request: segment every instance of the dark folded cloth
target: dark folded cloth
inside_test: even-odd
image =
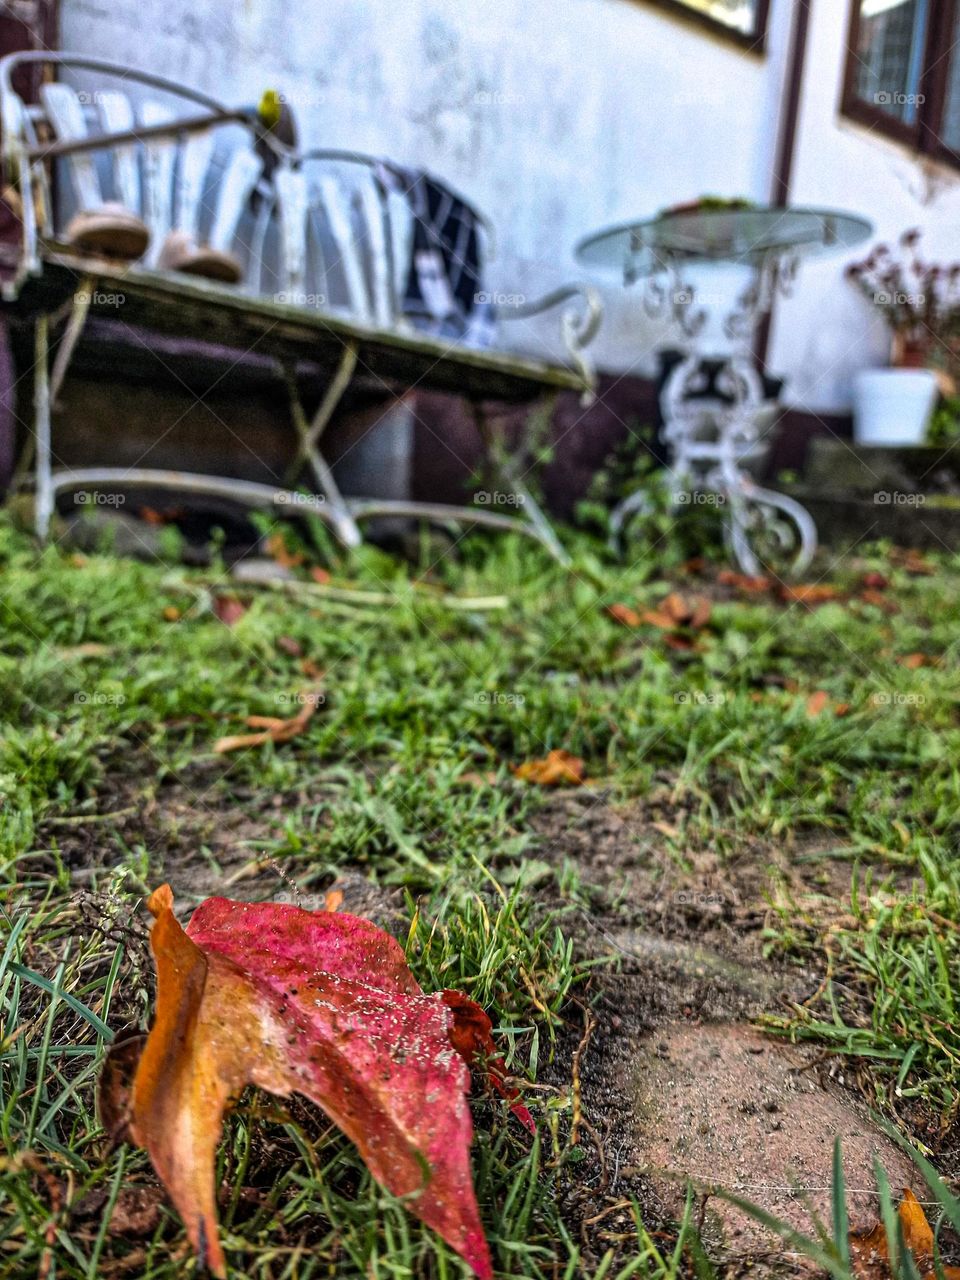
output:
[[[475,209],[441,182],[423,171],[405,169],[383,163],[378,174],[384,185],[403,194],[409,202],[414,222],[414,233],[402,304],[403,313],[421,330],[477,347],[492,346],[496,328],[494,311],[483,289],[481,221]]]

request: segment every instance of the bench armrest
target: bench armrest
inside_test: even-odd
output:
[[[560,286],[537,299],[497,312],[500,320],[525,319],[542,314],[555,307],[572,300],[577,300],[577,304],[566,309],[561,317],[561,328],[564,344],[574,366],[582,374],[586,387],[584,401],[590,402],[595,395],[596,370],[586,351],[598,333],[603,317],[603,307],[599,293],[588,285],[578,283]]]

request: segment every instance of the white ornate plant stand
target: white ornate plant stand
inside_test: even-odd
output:
[[[672,506],[684,506],[698,495],[708,495],[723,511],[724,539],[731,555],[743,572],[756,575],[766,568],[784,572],[803,572],[817,548],[816,527],[805,507],[788,496],[757,484],[745,469],[746,458],[762,444],[764,388],[753,357],[753,341],[759,322],[769,314],[777,293],[789,294],[803,255],[853,247],[872,233],[870,222],[846,213],[804,208],[696,207],[674,210],[645,221],[610,228],[591,235],[577,246],[577,258],[588,267],[621,273],[624,285],[643,284],[645,309],[651,317],[672,320],[683,339],[687,353],[670,374],[661,393],[664,441],[670,449],[669,488]],[[705,265],[738,267],[747,277],[723,310],[723,294],[695,289],[693,282]],[[611,539],[619,546],[634,519],[650,512],[650,493],[639,489],[618,506],[611,516]]]

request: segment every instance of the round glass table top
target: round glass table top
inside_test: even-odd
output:
[[[648,219],[611,227],[585,237],[575,248],[576,259],[584,266],[622,273],[628,278],[654,271],[670,259],[740,263],[755,266],[775,255],[798,256],[852,248],[872,234],[873,226],[869,220],[846,212],[804,207],[777,208],[766,206],[724,207],[696,207],[668,210]]]

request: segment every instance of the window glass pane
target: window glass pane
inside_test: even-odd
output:
[[[929,0],[860,0],[860,16],[855,67],[855,84],[857,97],[909,125],[916,124],[921,103],[920,88]]]
[[[951,42],[952,54],[950,58],[947,79],[947,87],[941,136],[943,143],[956,152],[960,153],[960,53],[957,48],[960,41],[960,7],[957,8],[956,23]]]
[[[685,7],[705,15],[737,31],[750,36],[759,35],[758,26],[758,19],[760,8],[760,0],[677,0]]]

